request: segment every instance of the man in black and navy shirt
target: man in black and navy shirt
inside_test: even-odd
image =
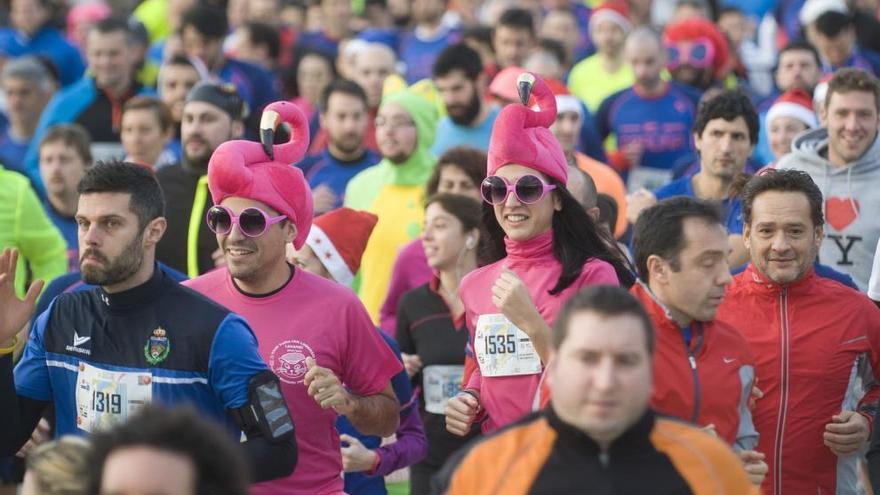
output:
[[[280,395],[277,380],[258,355],[256,338],[247,323],[237,315],[172,280],[155,264],[155,247],[165,230],[162,193],[154,177],[139,165],[112,162],[91,168],[79,185],[80,198],[76,217],[79,228],[80,270],[84,281],[100,288],[60,295],[35,321],[22,357],[13,374],[11,355],[18,330],[28,319],[41,284],[34,285],[23,303],[11,291],[15,254],[7,251],[0,255],[0,304],[5,310],[0,322],[0,416],[0,456],[14,453],[24,444],[49,402],[55,403],[57,434],[87,434],[123,421],[149,402],[169,406],[186,404],[224,425],[237,440],[243,430],[249,440],[242,444],[252,465],[252,480],[261,481],[291,474],[297,456],[292,421]]]

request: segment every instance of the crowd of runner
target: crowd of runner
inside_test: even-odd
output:
[[[11,0],[0,12],[0,214],[0,495],[391,494],[880,494],[880,223],[880,1],[860,0]]]

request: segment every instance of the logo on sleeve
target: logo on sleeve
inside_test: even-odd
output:
[[[316,358],[316,354],[308,344],[298,340],[287,340],[276,345],[272,351],[269,358],[269,365],[272,370],[279,378],[282,381],[289,384],[300,384],[304,382],[304,377],[307,371],[305,360],[308,357]]]
[[[166,335],[166,331],[160,327],[157,327],[153,332],[144,347],[144,354],[146,359],[151,365],[155,365],[165,360],[170,352],[170,342]]]

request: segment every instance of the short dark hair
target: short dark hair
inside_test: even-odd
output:
[[[482,61],[478,53],[473,49],[464,43],[458,43],[447,47],[439,54],[432,67],[432,74],[433,78],[437,78],[444,77],[456,70],[462,71],[468,80],[475,81],[483,71],[483,66]]]
[[[613,236],[617,222],[619,213],[619,208],[616,200],[610,195],[603,193],[599,193],[597,196],[597,206],[599,209],[599,215],[596,223],[601,226],[606,227],[609,233]]]
[[[78,124],[59,124],[49,128],[40,141],[38,150],[48,143],[62,142],[67,146],[73,148],[77,154],[83,161],[86,167],[91,166],[93,159],[91,151],[91,142],[90,137],[85,128]]]
[[[634,316],[640,321],[644,330],[647,350],[649,355],[653,355],[655,346],[653,325],[650,318],[642,305],[636,297],[621,287],[610,285],[593,285],[582,290],[570,299],[563,307],[555,323],[552,334],[552,348],[558,349],[567,336],[573,315],[582,312],[594,312],[606,317],[623,316]]]
[[[181,19],[179,31],[182,33],[187,26],[191,26],[200,34],[207,39],[216,40],[223,39],[227,35],[228,29],[228,21],[225,12],[215,7],[199,4],[186,11]]]
[[[807,172],[787,169],[782,170],[776,169],[769,169],[751,178],[745,185],[741,195],[743,220],[745,224],[751,225],[754,200],[760,194],[768,191],[793,192],[803,193],[809,202],[811,217],[814,227],[824,225],[823,204],[823,196],[821,191]]]
[[[89,32],[95,32],[103,34],[108,34],[117,32],[121,32],[125,35],[127,44],[134,41],[134,34],[131,26],[127,21],[117,17],[108,17],[93,24],[89,30]]]
[[[531,13],[527,10],[520,8],[509,8],[502,13],[497,21],[496,30],[501,27],[505,27],[516,30],[527,30],[533,38],[535,35],[535,30],[534,19]]]
[[[748,128],[750,141],[752,145],[757,143],[760,123],[758,114],[747,95],[739,90],[725,90],[703,102],[699,105],[693,126],[693,131],[695,135],[701,136],[709,122],[719,118],[729,122],[734,120],[738,117],[743,117]]]
[[[269,55],[272,60],[277,61],[280,55],[281,48],[280,34],[278,28],[262,22],[249,21],[244,26],[248,33],[248,37],[252,45],[261,45],[266,46]]]
[[[828,88],[825,100],[825,108],[827,109],[830,103],[832,94],[837,93],[846,93],[855,91],[872,93],[875,100],[875,109],[880,113],[880,83],[875,76],[862,69],[852,68],[843,68],[836,71],[833,75],[828,84]]]
[[[153,173],[144,167],[132,163],[117,161],[99,162],[87,171],[78,186],[77,191],[80,195],[98,193],[130,193],[129,209],[138,216],[140,228],[144,228],[149,222],[164,215],[164,199],[162,190]]]
[[[546,38],[541,38],[538,43],[540,49],[553,55],[561,65],[566,66],[569,62],[565,47],[558,40]]]
[[[636,222],[633,237],[633,255],[639,276],[645,283],[649,282],[648,258],[653,255],[659,256],[668,262],[674,271],[681,269],[679,256],[686,246],[684,230],[684,221],[689,218],[701,219],[709,224],[724,225],[719,207],[714,203],[683,196],[666,199],[643,211]]]
[[[321,95],[320,104],[320,112],[327,112],[330,98],[334,93],[339,93],[349,95],[354,97],[361,101],[367,110],[369,107],[367,96],[363,88],[358,84],[348,79],[340,78],[336,78],[325,87]]]
[[[833,11],[829,11],[820,15],[815,22],[815,27],[818,32],[823,35],[830,38],[835,38],[848,28],[852,28],[854,25],[853,17],[849,14]]]
[[[426,184],[427,196],[432,196],[437,193],[442,170],[448,167],[455,166],[462,170],[474,184],[478,189],[486,176],[486,169],[487,157],[486,153],[481,150],[465,146],[456,146],[449,149],[439,157],[433,171]]]
[[[807,51],[812,55],[817,67],[821,67],[822,65],[820,56],[815,47],[806,41],[798,39],[790,42],[781,50],[777,58],[777,65],[776,69],[778,70],[778,62],[785,53],[796,51]]]
[[[159,123],[162,132],[169,132],[175,125],[170,109],[162,101],[155,97],[143,95],[137,95],[126,101],[122,108],[122,114],[132,110],[149,110],[153,112]]]
[[[481,25],[475,25],[477,26],[466,27],[462,32],[461,38],[463,42],[467,40],[473,40],[488,46],[491,46],[492,38],[492,28]]]
[[[107,459],[116,452],[131,448],[146,447],[183,456],[191,460],[195,471],[195,493],[218,495],[247,495],[247,469],[241,450],[221,428],[200,418],[195,411],[189,408],[164,409],[154,406],[147,406],[129,420],[107,431],[97,433],[91,437],[94,452],[89,474],[91,489],[88,493],[99,493]]]
[[[482,211],[480,203],[472,198],[458,194],[446,193],[441,193],[429,197],[426,202],[426,208],[431,205],[437,203],[447,212],[457,218],[462,224],[464,233],[475,229],[480,230],[482,223],[481,219],[482,215]]]

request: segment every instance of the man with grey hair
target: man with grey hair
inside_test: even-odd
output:
[[[5,64],[0,75],[0,88],[6,104],[6,113],[9,123],[8,127],[0,136],[0,162],[5,168],[25,173],[24,162],[25,155],[34,136],[40,115],[57,88],[56,83],[45,65],[35,57],[28,56],[11,60]]]

